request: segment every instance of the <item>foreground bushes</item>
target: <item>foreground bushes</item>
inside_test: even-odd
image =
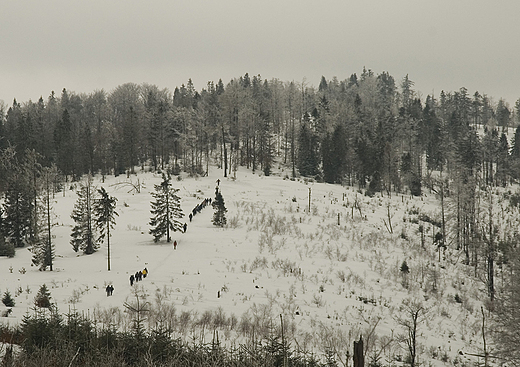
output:
[[[38,311],[33,315],[26,315],[20,328],[14,330],[3,327],[0,332],[5,343],[19,344],[19,352],[14,352],[8,347],[3,354],[2,366],[47,366],[51,367],[72,366],[212,366],[259,366],[266,367],[283,366],[285,357],[287,366],[323,366],[314,356],[296,353],[288,346],[283,344],[279,336],[273,335],[263,340],[255,341],[227,348],[219,344],[217,332],[211,343],[206,344],[185,342],[174,338],[169,330],[160,327],[149,331],[143,329],[138,322],[133,329],[127,332],[118,332],[113,329],[105,328],[99,331],[90,320],[76,313],[61,316],[56,312]]]

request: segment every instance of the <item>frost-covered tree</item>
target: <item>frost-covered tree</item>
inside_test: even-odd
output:
[[[13,257],[14,257],[15,253],[15,250],[13,245],[9,243],[6,242],[3,234],[0,230],[0,256]]]
[[[81,185],[79,190],[77,191],[78,197],[71,217],[76,223],[72,230],[71,237],[71,244],[75,252],[81,250],[86,254],[92,254],[97,250],[98,246],[96,239],[96,233],[94,212],[95,190],[92,177],[89,173],[86,179]]]
[[[154,236],[154,242],[158,242],[162,237],[166,235],[167,242],[171,242],[170,231],[182,231],[182,223],[177,220],[183,217],[184,215],[180,206],[180,198],[176,193],[180,190],[171,187],[171,178],[163,173],[162,182],[158,185],[154,185],[155,190],[152,194],[155,200],[151,202],[152,210],[151,208],[152,217],[150,223],[151,228],[149,233]]]
[[[520,365],[520,350],[518,347],[520,344],[520,334],[518,331],[518,325],[520,325],[520,312],[518,311],[520,307],[520,250],[514,249],[510,255],[509,271],[504,272],[506,278],[505,287],[497,296],[494,303],[493,324],[493,337],[497,353],[503,358],[504,362],[508,362],[515,366]]]
[[[110,229],[113,229],[115,225],[115,217],[119,215],[115,210],[117,198],[109,196],[105,189],[103,188],[98,189],[99,196],[94,203],[94,208],[96,227],[99,231],[98,243],[103,243],[105,235],[107,239],[108,253],[107,267],[110,272]]]
[[[220,191],[217,186],[217,188],[215,194],[215,199],[212,203],[212,205],[215,211],[213,216],[212,223],[216,226],[220,227],[224,227],[226,225],[227,221],[225,215],[227,211],[224,201],[223,197]]]

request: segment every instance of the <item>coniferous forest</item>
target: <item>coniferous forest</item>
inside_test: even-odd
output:
[[[124,83],[111,91],[97,90],[88,94],[77,94],[66,89],[35,101],[15,101],[9,106],[0,106],[0,256],[15,256],[15,249],[43,242],[50,247],[35,254],[35,265],[52,268],[50,229],[51,196],[55,187],[78,180],[84,175],[131,175],[140,167],[175,175],[184,172],[194,176],[206,176],[210,165],[218,165],[224,177],[235,175],[240,166],[268,176],[283,167],[287,179],[305,177],[316,181],[357,187],[369,196],[404,193],[419,197],[424,193],[438,195],[441,205],[435,242],[441,248],[451,247],[460,252],[462,262],[484,278],[491,309],[500,321],[495,324],[505,353],[513,353],[512,358],[520,358],[511,347],[520,341],[510,326],[519,325],[518,315],[510,310],[519,306],[518,269],[520,265],[518,228],[500,227],[492,218],[493,196],[499,192],[515,208],[520,207],[520,197],[517,184],[520,176],[520,99],[511,107],[506,101],[465,89],[424,96],[407,76],[397,79],[385,71],[379,74],[364,68],[360,75],[354,74],[344,80],[322,78],[317,88],[305,82],[287,82],[246,74],[225,84],[221,79],[197,92],[191,80],[172,91],[147,84]],[[497,297],[495,277],[497,267],[504,268],[502,283],[507,284],[502,297]],[[196,353],[222,353],[219,348]],[[97,245],[92,241],[86,251],[95,251]],[[108,344],[113,335],[105,335]]]

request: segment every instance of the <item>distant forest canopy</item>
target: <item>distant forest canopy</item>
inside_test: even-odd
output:
[[[77,94],[63,89],[60,97],[53,92],[48,98],[0,107],[0,192],[6,189],[12,167],[30,159],[42,166],[55,165],[66,178],[74,180],[86,173],[114,174],[133,173],[136,166],[149,165],[155,169],[168,169],[175,173],[205,174],[210,163],[217,163],[227,176],[241,166],[269,175],[274,167],[284,166],[289,177],[306,176],[329,183],[358,184],[372,193],[410,190],[412,194],[420,194],[422,185],[432,185],[432,171],[442,172],[451,179],[467,183],[469,179],[478,179],[487,185],[504,185],[520,177],[520,132],[516,131],[514,139],[507,139],[508,128],[514,128],[520,123],[520,98],[512,109],[502,98],[497,102],[477,92],[471,95],[466,89],[422,98],[408,75],[397,81],[387,72],[377,74],[364,68],[360,76],[353,74],[346,80],[322,78],[317,88],[306,84],[245,75],[227,82],[209,82],[206,88],[196,91],[191,80],[171,92],[153,85],[128,83],[119,86],[109,93],[99,90],[86,94]]]

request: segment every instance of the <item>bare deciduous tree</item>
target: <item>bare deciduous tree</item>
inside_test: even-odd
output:
[[[404,329],[404,333],[398,336],[397,341],[405,345],[409,353],[409,362],[411,367],[415,367],[417,364],[417,342],[420,324],[424,321],[428,312],[428,308],[419,300],[409,298],[404,300],[399,313],[396,318],[396,322]]]

